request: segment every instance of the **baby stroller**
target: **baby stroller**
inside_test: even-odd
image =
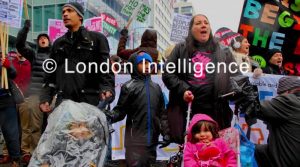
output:
[[[257,89],[251,85],[247,76],[237,76],[231,78],[232,92],[225,95],[220,96],[220,98],[226,98],[234,96],[235,97],[231,99],[233,99],[236,105],[235,115],[237,116],[235,123],[237,124],[238,117],[238,110],[239,108],[241,113],[245,114],[246,121],[248,125],[253,125],[256,121],[255,117],[257,112],[260,108],[258,97]],[[241,166],[240,161],[240,142],[241,130],[232,127],[219,131],[220,138],[224,139],[229,147],[236,152],[237,156],[237,162],[238,162],[237,166],[239,167]],[[181,145],[178,153],[170,158],[168,162],[168,167],[183,167],[183,155],[184,145]],[[190,118],[191,108],[191,104],[188,105],[186,131],[187,131]],[[184,144],[187,142],[186,136]],[[242,136],[245,138],[245,135]]]
[[[32,157],[28,167],[44,166],[42,167],[53,166],[57,167],[68,166],[89,167],[100,166],[104,166],[104,162],[106,155],[108,144],[109,134],[108,125],[105,114],[96,107],[86,103],[77,103],[70,100],[65,100],[49,115],[48,124],[45,131],[41,137],[37,147]]]
[[[240,157],[239,152],[239,133],[237,129],[232,127],[224,129],[220,131],[219,132],[219,136],[224,139],[229,147],[230,148],[236,152],[237,156],[237,162],[238,162],[237,166],[240,167],[239,161]],[[183,145],[179,145],[179,150],[175,155],[170,157],[167,164],[168,167],[183,167],[183,159],[184,143]],[[189,122],[190,120],[191,104],[188,105],[187,117],[187,121],[186,130],[188,129]],[[185,137],[185,144],[187,141],[187,137]]]

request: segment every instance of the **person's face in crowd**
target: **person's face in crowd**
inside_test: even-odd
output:
[[[141,74],[145,74],[143,75],[150,74],[151,73],[150,62],[146,61],[144,61],[140,62],[137,66],[137,71]]]
[[[282,67],[283,57],[281,53],[275,53],[271,58],[269,61],[271,64],[276,65],[280,67]]]
[[[81,25],[81,21],[83,18],[78,15],[76,11],[72,8],[67,6],[63,8],[62,13],[63,20],[65,27],[66,27],[71,30],[72,30],[77,27],[80,27]]]
[[[213,140],[213,136],[211,132],[212,131],[210,131],[206,128],[204,124],[201,126],[201,128],[200,132],[195,134],[194,138],[196,138],[199,142],[204,143],[208,143],[212,141]]]
[[[18,56],[17,52],[9,52],[8,55],[10,57],[16,58]]]
[[[194,18],[194,23],[193,21],[192,29],[191,29],[193,37],[199,42],[204,43],[208,41],[211,31],[210,25],[209,22],[205,16],[199,15]]]
[[[237,52],[242,53],[248,55],[249,54],[249,50],[250,44],[246,38],[244,38],[241,43],[241,47],[237,50]]]
[[[43,36],[42,35],[39,39],[38,43],[41,48],[48,47],[49,45],[49,41],[47,37]]]
[[[16,52],[18,57],[21,58],[23,57],[18,51]]]

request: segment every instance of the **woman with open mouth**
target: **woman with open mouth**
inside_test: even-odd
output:
[[[235,61],[231,53],[228,49],[220,49],[218,42],[214,40],[208,18],[205,15],[199,14],[193,17],[190,23],[188,35],[184,42],[177,44],[171,53],[168,57],[162,77],[164,83],[170,91],[168,109],[168,116],[171,136],[173,141],[180,144],[184,143],[185,120],[188,103],[192,103],[191,117],[194,115],[199,113],[208,115],[218,122],[220,129],[223,129],[229,127],[232,119],[232,112],[227,101],[221,101],[218,99],[218,95],[228,93],[230,88],[229,77],[240,74],[237,70],[228,70],[228,65]],[[217,64],[221,63],[225,64],[227,71],[223,68],[217,69]],[[177,67],[172,70],[166,69],[171,65]],[[214,66],[214,69],[207,67],[211,67]]]

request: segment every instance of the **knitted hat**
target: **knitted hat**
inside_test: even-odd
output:
[[[152,63],[153,61],[151,57],[148,53],[144,52],[140,52],[136,58],[136,64],[138,64],[144,60],[149,62]]]
[[[267,52],[266,57],[266,62],[270,62],[269,61],[275,53],[283,53],[278,49],[271,49]]]
[[[50,39],[48,35],[49,34],[43,33],[42,33],[38,35],[37,38],[37,43],[41,37],[46,37],[50,43]]]
[[[68,2],[70,3],[66,3],[63,7],[63,8],[66,7],[70,7],[74,9],[77,13],[77,14],[83,18],[84,18],[84,8],[81,6],[82,5],[77,2]]]
[[[222,27],[220,28],[215,32],[214,37],[218,40],[219,40],[225,36],[223,35],[225,35],[230,32],[234,32],[232,30],[226,27]]]
[[[281,94],[287,91],[291,90],[295,88],[300,87],[300,80],[298,78],[294,77],[283,77],[279,79],[279,86],[278,84],[277,94]]]

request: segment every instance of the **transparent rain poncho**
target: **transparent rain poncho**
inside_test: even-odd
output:
[[[46,166],[61,167],[99,167],[103,166],[107,150],[108,141],[109,139],[108,124],[104,113],[94,106],[84,103],[77,103],[70,100],[65,100],[48,116],[48,124],[46,129],[40,139],[37,147],[32,156],[29,167],[41,166],[46,167]]]

